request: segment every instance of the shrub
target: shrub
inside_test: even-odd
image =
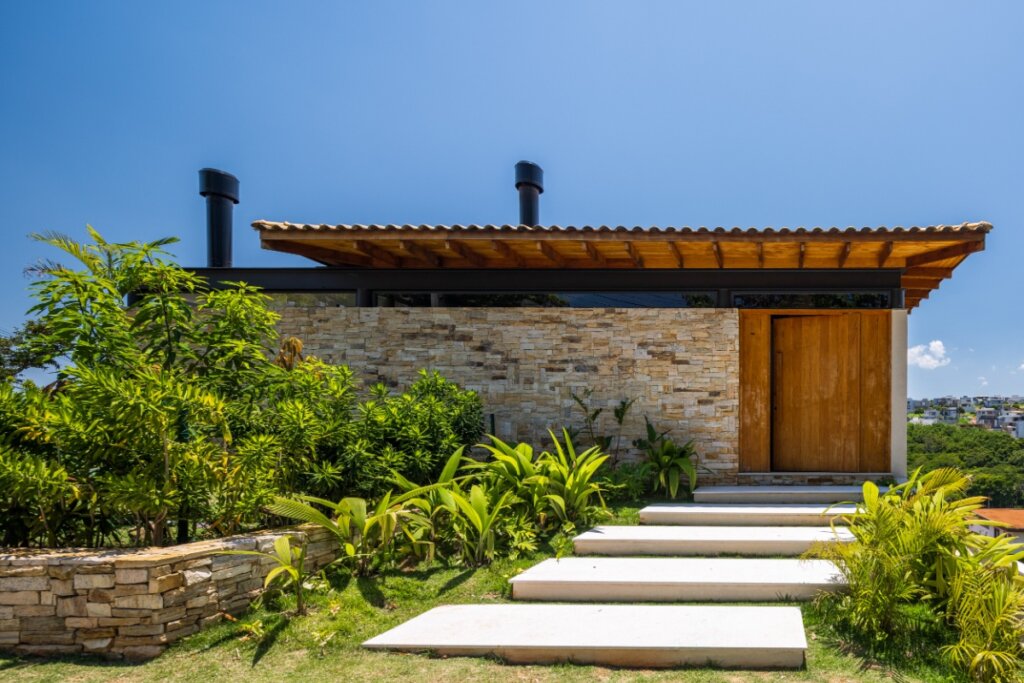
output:
[[[686,481],[691,495],[696,485],[697,471],[693,461],[696,453],[692,440],[680,446],[667,437],[669,431],[659,432],[645,415],[646,433],[644,437],[635,441],[634,445],[644,452],[656,482],[656,487],[673,499],[677,497],[681,481]]]
[[[36,236],[79,265],[44,262],[32,270],[40,279],[32,284],[35,321],[0,347],[5,379],[0,381],[0,534],[6,545],[93,545],[168,542],[175,523],[179,543],[197,535],[232,533],[268,522],[264,508],[277,495],[304,492],[335,499],[353,493],[379,498],[389,487],[392,468],[420,482],[436,477],[445,458],[459,447],[476,442],[483,430],[480,398],[434,373],[423,373],[406,393],[393,396],[381,388],[360,406],[352,371],[303,356],[301,341],[287,338],[275,360],[277,315],[268,308],[269,298],[241,282],[210,291],[202,279],[167,260],[164,248],[174,240],[111,244],[90,228],[91,243],[82,244],[60,235]],[[27,364],[59,367],[56,382],[43,389],[10,378]]]
[[[1016,680],[1024,665],[1021,639],[1024,635],[1024,585],[1018,575],[1017,562],[1024,558],[1024,549],[1004,536],[992,538],[974,532],[972,526],[991,524],[974,516],[985,500],[979,497],[963,497],[971,483],[969,477],[954,469],[938,469],[923,475],[917,469],[906,482],[883,493],[871,481],[863,484],[863,499],[854,515],[843,516],[855,540],[849,543],[827,543],[810,554],[832,560],[848,583],[848,593],[824,594],[818,599],[837,626],[874,654],[898,658],[914,641],[920,649],[922,633],[929,642],[949,641],[940,650],[947,660],[976,680],[993,681]]]

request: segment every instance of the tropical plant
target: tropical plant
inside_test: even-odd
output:
[[[635,441],[634,445],[644,453],[656,480],[656,487],[672,499],[677,497],[681,482],[685,481],[691,494],[696,486],[697,470],[694,461],[696,454],[692,439],[681,446],[668,438],[668,430],[660,432],[655,428],[649,419],[645,415],[645,436]]]
[[[635,398],[621,399],[613,408],[613,416],[616,426],[616,433],[612,436],[603,435],[598,433],[598,419],[604,411],[604,407],[592,407],[590,403],[593,395],[593,388],[587,388],[580,394],[571,391],[571,398],[584,414],[584,432],[594,446],[611,455],[613,461],[617,461],[619,456],[622,435],[626,419],[636,400]]]
[[[562,523],[572,525],[592,523],[606,508],[599,483],[598,472],[609,456],[595,446],[577,454],[568,431],[563,429],[564,444],[553,432],[549,431],[553,444],[553,451],[543,453],[540,458],[541,468],[535,480],[544,492],[543,496]]]
[[[463,561],[472,566],[480,566],[489,562],[494,558],[500,529],[499,524],[505,511],[509,506],[510,491],[506,491],[499,494],[493,493],[481,485],[473,485],[468,494],[457,488],[451,489],[450,494],[460,514],[455,517],[455,531],[461,543]]]
[[[970,478],[955,469],[941,469],[922,474],[919,468],[903,483],[882,492],[871,481],[862,485],[863,499],[854,514],[841,516],[855,538],[852,542],[827,543],[813,550],[811,555],[832,560],[846,580],[848,592],[824,594],[817,599],[835,618],[836,623],[871,651],[886,653],[906,642],[906,634],[950,628],[954,642],[940,648],[947,661],[978,681],[1017,680],[1024,660],[1021,639],[1024,635],[1024,584],[1018,573],[1018,564],[1024,557],[1024,548],[1004,535],[993,538],[976,532],[972,527],[994,525],[975,516],[985,499],[963,496],[970,488]]]
[[[301,616],[306,614],[304,591],[307,576],[305,571],[306,547],[301,543],[294,544],[290,535],[283,535],[274,540],[273,552],[249,551],[243,550],[223,551],[219,554],[253,556],[270,560],[277,565],[270,569],[264,580],[264,588],[269,587],[276,582],[281,584],[282,589],[293,588],[296,598],[296,613]]]

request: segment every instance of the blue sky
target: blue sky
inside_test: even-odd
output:
[[[1024,393],[1024,331],[1020,255],[1024,253],[1024,43],[1022,2],[592,2],[281,3],[204,1],[172,3],[0,3],[0,206],[6,247],[0,251],[0,329],[16,326],[28,305],[23,267],[49,254],[23,236],[32,231],[58,230],[82,237],[89,222],[112,240],[180,235],[176,252],[183,264],[201,265],[205,259],[203,203],[197,194],[197,168],[214,165],[240,176],[242,201],[236,212],[236,265],[297,265],[302,259],[262,251],[247,224],[258,218],[318,222],[462,223],[515,221],[517,213],[511,166],[524,157],[545,167],[544,223],[713,226],[918,225],[989,219],[996,226],[985,252],[974,255],[910,317],[911,356],[910,395]]]

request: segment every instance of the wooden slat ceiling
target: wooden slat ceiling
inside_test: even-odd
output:
[[[366,268],[624,268],[751,269],[764,268],[851,269],[902,268],[907,308],[914,308],[971,253],[984,249],[986,236],[993,226],[984,222],[905,228],[724,229],[690,228],[560,227],[503,226],[315,225],[257,221],[252,226],[259,231],[263,248],[302,255],[327,266]]]

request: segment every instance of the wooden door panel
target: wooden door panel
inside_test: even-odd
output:
[[[861,407],[860,384],[861,344],[860,316],[855,315],[775,317],[772,322],[772,471],[816,471],[859,472],[861,451]]]

